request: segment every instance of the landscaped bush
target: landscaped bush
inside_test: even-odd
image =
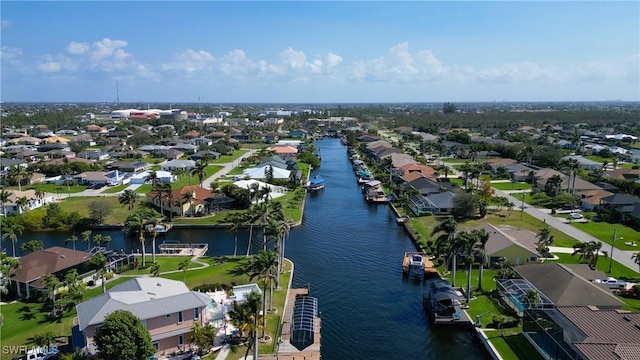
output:
[[[197,286],[193,288],[193,291],[206,292],[212,292],[214,291],[223,289],[223,290],[227,291],[232,288],[228,284],[214,283],[210,283],[206,284],[202,284]]]
[[[115,275],[115,273],[111,272],[107,272],[109,273],[106,273],[104,277],[106,281],[107,280],[108,280],[114,277]]]

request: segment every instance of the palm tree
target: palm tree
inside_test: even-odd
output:
[[[187,283],[186,282],[186,273],[187,273],[190,262],[190,259],[186,259],[179,263],[178,268],[178,269],[183,271],[183,282]]]
[[[0,191],[0,201],[2,205],[3,215],[7,217],[5,204],[8,202],[11,195],[11,194],[3,189],[3,190]]]
[[[12,241],[13,256],[15,259],[16,255],[16,251],[15,246],[17,242],[19,235],[22,235],[24,228],[20,223],[16,222],[10,223],[6,222],[2,224],[2,231],[4,232],[2,235],[2,240],[8,238]]]
[[[284,270],[283,266],[285,250],[285,244],[287,239],[288,239],[291,228],[290,224],[285,220],[283,219],[278,222],[279,232],[280,235],[279,240],[280,244],[276,248],[278,249],[277,254],[278,252],[278,273],[282,273]],[[279,280],[279,277],[276,279]]]
[[[55,318],[56,314],[55,301],[55,293],[56,289],[60,286],[60,281],[54,274],[48,274],[42,277],[42,283],[47,290],[47,296],[51,299],[52,314]]]
[[[639,271],[640,269],[640,252],[635,252],[637,253],[632,254],[631,259],[633,259],[635,264],[637,264],[639,267]]]
[[[119,195],[118,199],[119,203],[123,205],[127,205],[129,209],[130,215],[132,215],[133,208],[137,201],[139,196],[134,190],[126,189],[128,190],[124,190],[124,192]]]
[[[475,235],[469,232],[463,231],[456,235],[455,241],[456,247],[460,249],[464,255],[464,259],[468,266],[467,275],[467,280],[466,297],[467,305],[470,301],[471,293],[471,274],[474,257],[474,249],[476,241]]]
[[[574,252],[573,250],[572,256],[578,255],[579,260],[588,265],[592,270],[596,270],[597,262],[600,254],[600,250],[602,246],[602,243],[597,241],[592,241],[588,242],[583,242],[573,245]],[[608,257],[608,254],[604,253],[604,257]]]
[[[78,242],[79,238],[74,234],[65,240],[65,244],[72,243],[73,247],[73,250],[76,250],[76,243]]]
[[[263,314],[266,314],[266,292],[268,284],[271,284],[274,278],[278,276],[277,271],[277,258],[275,252],[266,250],[261,250],[258,254],[251,258],[247,267],[247,272],[249,275],[249,279],[252,280],[256,278],[263,283],[263,305],[262,304]],[[263,319],[263,331],[262,336],[264,339],[266,324],[266,315]]]
[[[90,266],[94,267],[96,269],[96,273],[100,276],[102,285],[102,293],[106,293],[106,284],[105,277],[107,269],[109,263],[103,253],[99,252],[90,258],[89,262],[88,262]]]
[[[202,186],[203,181],[206,177],[207,176],[206,169],[207,163],[205,160],[201,159],[196,161],[195,166],[190,172],[198,177],[200,186]]]
[[[27,211],[29,203],[29,201],[26,196],[21,196],[23,197],[19,197],[16,201],[16,204],[18,207],[20,211],[20,213],[23,213]]]
[[[44,248],[43,242],[39,240],[31,240],[21,244],[20,248],[22,252],[27,254],[35,252]]]
[[[252,206],[246,211],[244,215],[243,222],[246,226],[249,226],[249,231],[248,244],[247,248],[246,257],[249,257],[252,244],[253,232],[253,228],[256,222],[260,217],[261,214],[255,209],[257,208]]]
[[[148,219],[145,214],[137,212],[127,218],[122,229],[129,237],[133,238],[137,237],[141,244],[142,252],[142,266],[144,267],[146,263],[145,256],[145,231]]]
[[[526,304],[527,304],[527,308],[531,308],[535,306],[534,305],[540,301],[540,296],[537,290],[531,289],[526,292],[523,299]]]
[[[241,303],[239,302],[233,302],[232,309],[229,313],[230,321],[240,332],[241,336],[247,334],[249,337],[249,343],[246,350],[245,357],[246,359],[249,352],[253,348],[253,358],[258,359],[258,348],[256,344],[257,338],[257,333],[260,328],[260,317],[261,319],[260,309],[261,295],[255,291],[246,296],[246,301]]]
[[[40,189],[36,189],[34,193],[36,197],[36,199],[40,200],[43,199],[46,194],[45,191],[44,191]]]
[[[14,166],[9,169],[8,176],[16,182],[19,188],[19,191],[21,191],[21,185],[22,181],[30,176],[30,172],[28,169],[21,166]]]
[[[237,256],[237,249],[238,233],[239,229],[244,226],[244,218],[242,214],[237,212],[227,214],[225,221],[230,224],[229,231],[234,233],[234,250],[233,257]]]
[[[552,235],[550,230],[548,226],[540,228],[538,233],[536,235],[536,239],[539,239],[536,243],[536,250],[545,258],[549,257],[549,246],[553,244],[554,240],[554,236]]]
[[[561,188],[562,180],[561,176],[556,174],[557,175],[554,175],[548,179],[545,187],[546,187],[548,191],[552,191],[556,197],[558,195]]]
[[[158,178],[159,179],[156,171],[155,170],[151,170],[145,179],[145,182],[151,182],[152,187],[152,191],[154,191],[156,190],[156,186],[158,182]]]
[[[82,241],[87,243],[87,250],[90,250],[91,248],[91,236],[92,232],[91,230],[87,230],[81,233],[82,239]]]
[[[187,203],[189,204],[189,206],[188,208],[192,216],[194,215],[192,210],[191,207],[194,196],[194,195],[193,191],[187,191],[183,196],[182,200]],[[184,212],[182,215],[184,216]]]
[[[152,277],[159,277],[160,273],[160,264],[154,263],[150,268],[150,273]]]
[[[480,255],[481,259],[479,266],[479,270],[478,289],[481,290],[482,288],[483,275],[484,265],[487,257],[486,250],[486,245],[489,239],[490,235],[485,229],[481,229],[477,230],[472,231],[476,237],[476,253]]]
[[[446,259],[451,255],[452,257],[452,285],[455,285],[455,280],[456,262],[457,252],[453,245],[454,245],[455,235],[457,227],[457,223],[453,217],[448,217],[441,220],[432,230],[431,235],[432,236],[440,232],[444,233],[436,239],[436,248],[439,256],[442,250],[446,251],[444,258],[445,258],[445,268],[447,268],[448,263]]]

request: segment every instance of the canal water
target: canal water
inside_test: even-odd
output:
[[[387,205],[370,205],[365,202],[357,184],[344,146],[336,139],[323,139],[315,143],[322,151],[322,166],[311,175],[320,174],[325,180],[326,188],[322,191],[307,195],[303,223],[292,230],[286,245],[285,255],[295,263],[294,286],[310,286],[311,295],[318,298],[322,319],[322,357],[327,360],[358,359],[486,359],[485,353],[470,331],[462,328],[438,327],[431,325],[422,309],[421,300],[425,287],[421,281],[403,280],[401,265],[404,252],[415,250],[408,236],[396,223],[394,214]],[[233,254],[233,235],[225,230],[173,229],[164,237],[159,235],[157,244],[165,240],[176,240],[194,243],[204,242],[209,244],[209,255]],[[21,240],[41,239],[46,247],[56,245],[63,246],[70,233],[26,233]],[[100,231],[112,237],[111,247],[131,252],[139,252],[139,242],[126,240],[119,230]],[[239,234],[239,254],[246,252],[246,235]],[[77,243],[77,249],[86,249],[86,243]],[[260,244],[255,244],[251,252],[259,251]]]

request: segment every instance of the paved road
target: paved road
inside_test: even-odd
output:
[[[603,242],[596,238],[576,228],[569,224],[565,223],[560,219],[546,213],[540,209],[536,208],[524,203],[524,212],[532,216],[554,228],[582,242],[587,242],[594,241],[602,243],[602,250],[611,253],[611,245]],[[622,264],[632,270],[638,272],[638,265],[630,258],[635,251],[625,251],[614,248],[612,259]],[[505,191],[495,190],[495,196],[504,196],[520,208],[523,201],[515,198]]]

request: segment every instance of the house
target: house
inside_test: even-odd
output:
[[[603,189],[598,190],[587,190],[576,192],[576,195],[580,197],[581,201],[581,208],[587,211],[594,211],[595,207],[599,205],[602,199],[609,196],[614,195],[614,193]]]
[[[139,147],[138,151],[139,150],[147,152],[154,152],[160,150],[164,150],[169,149],[169,147],[164,145],[144,145],[140,147]]]
[[[50,274],[56,275],[62,281],[66,273],[72,269],[77,269],[78,273],[82,274],[86,273],[85,265],[90,259],[92,255],[88,252],[75,250],[62,247],[55,246],[53,247],[33,252],[19,258],[20,266],[9,273],[9,278],[16,290],[19,296],[25,295],[27,298],[31,298],[33,290],[40,293],[46,293],[46,288],[42,282],[43,277]]]
[[[69,145],[65,143],[59,143],[53,142],[55,143],[44,143],[40,145],[37,146],[37,151],[40,152],[48,152],[54,150],[67,151],[71,151],[71,149]]]
[[[36,196],[36,190],[26,190],[22,191],[16,190],[5,190],[9,195],[8,201],[0,209],[0,210],[7,213],[3,215],[17,214],[21,214],[53,202],[54,200],[53,194],[45,193],[40,196]],[[19,203],[21,198],[25,198],[27,200],[25,204],[20,205]]]
[[[264,165],[266,166],[261,166],[247,169],[243,170],[243,175],[252,179],[267,179],[267,172],[272,171],[273,179],[290,179],[291,175],[291,171],[289,170],[279,168],[268,165]]]
[[[117,170],[107,172],[101,171],[92,171],[84,172],[74,176],[73,178],[76,183],[89,185],[93,186],[98,185],[104,185],[113,186],[120,185],[124,179],[124,175]]]
[[[171,148],[182,152],[185,154],[195,154],[198,150],[198,146],[190,144],[181,143],[173,146]]]
[[[12,145],[31,145],[36,146],[44,142],[42,141],[44,140],[35,137],[27,136],[23,136],[13,139],[7,141],[7,144]]]
[[[134,173],[138,173],[146,170],[151,166],[148,163],[140,161],[135,162],[131,161],[118,161],[110,164],[106,167],[113,170],[117,169],[121,172]]]
[[[169,183],[173,182],[177,180],[177,176],[168,171],[156,170],[155,173],[157,177],[157,181],[163,183]],[[131,176],[130,181],[131,184],[144,184],[148,182],[148,178],[152,171],[147,170],[142,172],[141,172]]]
[[[636,181],[640,180],[640,169],[632,169],[621,168],[617,169],[611,170],[605,172],[606,176],[611,179],[630,180]]]
[[[107,128],[96,125],[90,125],[86,127],[86,132],[92,134],[104,134],[108,133],[108,129]]]
[[[282,196],[286,195],[288,191],[286,187],[279,186],[266,183],[261,181],[255,180],[249,179],[251,180],[243,180],[235,181],[233,184],[241,188],[246,189],[252,190],[252,186],[255,187],[257,183],[258,189],[262,189],[269,188],[270,191],[269,196],[273,199]],[[255,202],[259,202],[263,199],[256,199]]]
[[[213,141],[209,139],[203,137],[199,137],[197,138],[191,139],[189,142],[197,146],[209,146],[213,144]]]
[[[63,159],[71,159],[76,157],[76,153],[72,151],[56,150],[51,150],[46,153],[46,154],[50,159],[54,159],[58,158]]]
[[[298,154],[298,150],[296,147],[290,146],[275,146],[270,149],[274,154],[280,156],[286,160],[291,160]]]
[[[406,176],[413,175],[417,177],[415,179],[402,185],[402,187],[408,190],[417,190],[421,195],[426,196],[431,194],[435,194],[447,191],[443,186],[443,185],[434,180],[425,177],[421,173],[420,176],[412,174]]]
[[[219,152],[208,150],[201,150],[194,154],[189,157],[190,160],[194,160],[195,161],[203,159],[207,157],[211,160],[217,160],[219,159],[221,155]]]
[[[76,154],[76,157],[84,159],[99,161],[109,159],[110,155],[106,152],[104,152],[101,150],[87,150]]]
[[[485,262],[485,266],[493,266],[502,261],[506,261],[510,264],[518,265],[529,262],[536,261],[540,256],[535,249],[536,234],[530,231],[518,229],[517,230],[509,229],[504,229],[492,224],[484,223],[479,226],[475,229],[483,229],[489,234],[489,238],[485,246],[486,257]]]
[[[73,331],[77,334],[81,334],[82,344],[74,344],[75,347],[82,347],[92,354],[96,352],[94,338],[96,331],[104,321],[106,316],[116,310],[125,310],[130,312],[140,319],[151,335],[152,344],[159,355],[167,354],[180,349],[191,342],[192,329],[195,324],[204,325],[207,306],[211,301],[210,297],[203,293],[189,290],[185,284],[179,281],[155,277],[144,278],[138,277],[115,286],[106,293],[81,303],[76,306],[78,317],[78,325]]]
[[[209,213],[210,209],[208,208],[206,200],[211,197],[213,193],[211,189],[207,189],[197,185],[191,185],[172,191],[168,198],[173,200],[168,202],[166,200],[166,194],[153,191],[146,194],[146,202],[158,207],[158,208],[162,207],[160,202],[162,199],[164,210],[168,210],[180,216],[197,216]]]
[[[0,171],[7,171],[11,168],[15,166],[17,166],[27,168],[28,166],[28,162],[24,160],[20,159],[14,159],[0,158]]]
[[[289,132],[288,136],[292,138],[304,139],[310,136],[309,132],[307,130],[303,129],[296,129]]]
[[[70,140],[66,138],[58,136],[51,136],[46,138],[43,140],[47,143],[68,143]]]
[[[454,210],[453,199],[456,195],[450,191],[432,194],[426,196],[418,195],[412,196],[409,200],[408,206],[416,216],[420,216],[430,214],[437,214],[450,213]]]
[[[155,156],[157,157],[164,158],[171,161],[171,160],[175,160],[179,159],[184,155],[183,151],[176,149],[170,148],[168,149],[163,149],[154,151]]]
[[[543,358],[554,353],[554,359],[583,359],[587,360],[618,359],[640,359],[640,333],[640,313],[613,309],[603,309],[593,306],[563,306],[552,309],[532,309],[526,311],[523,321],[523,334]]]
[[[637,197],[630,194],[622,193],[618,193],[602,198],[600,201],[600,206],[602,210],[607,212],[610,214],[616,213],[620,215],[627,214],[633,212],[634,208],[640,206],[640,199]]]
[[[569,155],[571,156],[566,156],[561,159],[564,161],[574,160],[577,161],[579,168],[584,169],[591,170],[600,169],[602,166],[602,164],[586,158],[581,155]]]
[[[195,168],[195,161],[191,160],[171,160],[161,165],[161,169],[165,171],[174,171],[179,169],[183,169],[189,171]]]

